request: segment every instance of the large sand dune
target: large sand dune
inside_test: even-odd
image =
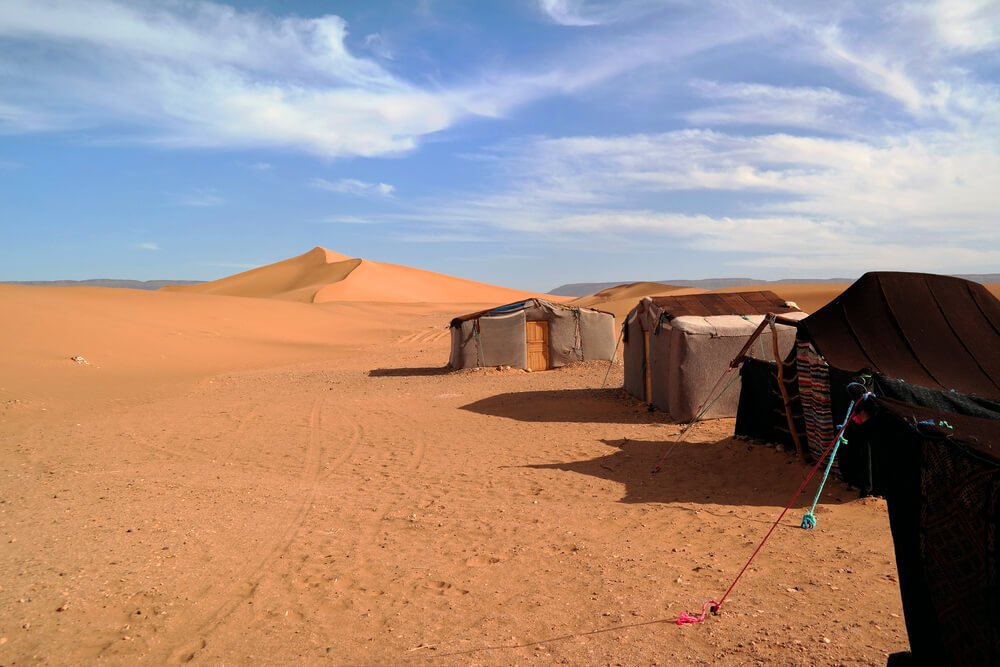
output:
[[[483,370],[446,373],[450,316],[505,301],[491,288],[439,292],[469,302],[417,303],[417,274],[379,264],[330,282],[346,259],[313,251],[314,257],[257,273],[220,285],[241,297],[196,290],[148,292],[91,288],[0,287],[0,304],[10,325],[0,329],[0,574],[0,664],[163,664],[512,665],[517,664],[880,665],[906,642],[885,505],[831,481],[818,508],[819,527],[809,533],[795,527],[811,486],[735,589],[723,614],[699,626],[677,627],[670,620],[721,594],[806,472],[789,454],[732,441],[732,419],[703,422],[664,459],[680,428],[622,394],[620,364],[600,390],[608,365],[586,364],[544,374]],[[412,302],[385,307],[380,284],[411,277]],[[813,286],[776,290],[803,303],[828,298]],[[333,301],[311,303],[317,296],[334,289]]]
[[[348,301],[407,303],[421,302],[440,303],[457,303],[480,302],[498,305],[530,297],[540,297],[561,301],[564,297],[545,297],[539,294],[496,286],[414,268],[349,257],[317,246],[303,255],[199,285],[165,287],[165,291],[276,299],[312,303]]]

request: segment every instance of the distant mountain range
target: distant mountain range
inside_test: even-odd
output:
[[[710,290],[749,285],[811,284],[836,283],[853,283],[855,278],[810,279],[804,278],[785,279],[771,281],[747,278],[711,278],[709,279],[691,280],[675,279],[651,281],[674,287],[692,287]],[[584,283],[566,284],[547,292],[551,295],[574,297],[580,297],[594,294],[603,290],[622,285],[630,284],[638,281],[624,281],[620,282]],[[979,283],[1000,283],[1000,272],[989,274],[961,274],[954,276]]]
[[[150,290],[156,290],[169,285],[190,285],[199,284],[204,281],[170,280],[156,280],[142,281],[122,279],[91,279],[87,280],[66,280],[44,281],[0,281],[0,283],[39,286],[81,286],[104,287]]]

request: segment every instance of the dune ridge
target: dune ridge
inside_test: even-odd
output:
[[[304,254],[285,260],[198,285],[164,287],[165,291],[273,299],[309,303],[352,302],[435,303],[504,303],[526,298],[544,298],[563,302],[565,297],[555,297],[468,280],[421,269],[351,257],[318,246]]]

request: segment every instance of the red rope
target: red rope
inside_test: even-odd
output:
[[[713,613],[718,613],[729,595],[785,515],[804,490],[830,452],[843,435],[850,421],[851,415],[857,402],[852,404],[847,418],[835,437],[809,472],[795,493],[779,515],[722,597],[716,602],[712,600],[705,602],[700,616],[693,616],[683,612],[677,621],[678,625],[686,623],[698,623],[704,621],[706,608],[710,608]]]

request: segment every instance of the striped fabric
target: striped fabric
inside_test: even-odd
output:
[[[836,436],[836,427],[831,408],[831,393],[829,367],[822,355],[818,354],[810,343],[799,340],[796,344],[796,357],[800,396],[806,428],[808,450],[812,459],[817,461]],[[835,460],[832,471],[839,478],[839,467]]]

